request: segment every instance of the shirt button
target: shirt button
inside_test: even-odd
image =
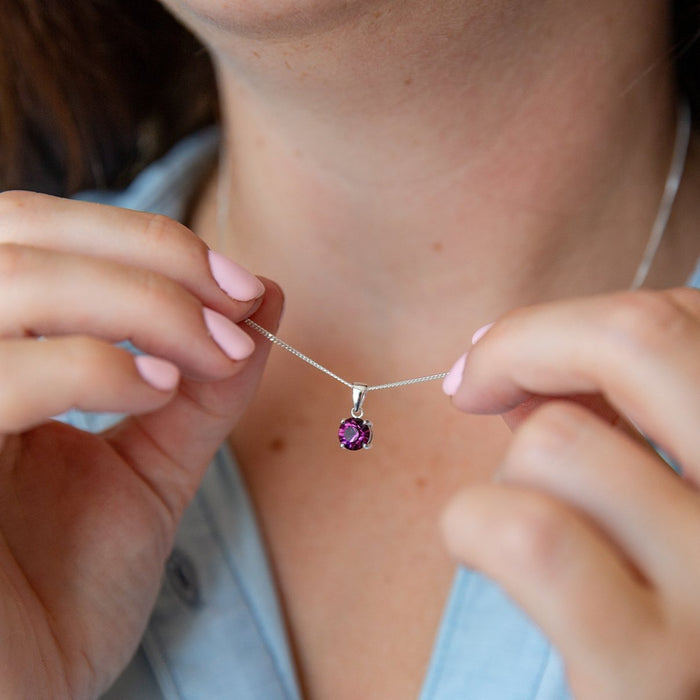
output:
[[[172,552],[166,563],[165,571],[166,579],[180,600],[190,607],[198,607],[201,603],[200,588],[196,569],[189,556],[180,549],[175,548]]]

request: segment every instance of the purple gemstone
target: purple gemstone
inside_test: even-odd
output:
[[[341,422],[338,432],[338,437],[342,448],[349,450],[354,451],[369,447],[372,439],[372,426],[371,422],[356,418],[349,418]]]

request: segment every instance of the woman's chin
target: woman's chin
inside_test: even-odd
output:
[[[380,7],[390,4],[392,0],[228,0],[223,2],[211,0],[162,0],[163,4],[179,17],[196,32],[210,33],[212,29],[249,38],[293,38],[326,31],[342,25],[369,12],[376,12]]]

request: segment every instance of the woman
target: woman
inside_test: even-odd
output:
[[[13,192],[0,197],[2,285],[2,513],[2,697],[95,697],[116,681],[112,697],[358,698],[563,697],[600,698],[688,698],[700,693],[699,515],[700,295],[685,287],[698,256],[698,153],[691,147],[671,220],[646,284],[657,291],[625,292],[639,267],[679,139],[677,82],[669,39],[672,9],[666,0],[586,3],[449,0],[164,1],[165,6],[204,41],[216,65],[222,115],[221,156],[216,173],[204,176],[215,136],[203,131],[144,172],[123,194],[87,193],[81,197],[129,208]],[[244,319],[276,332],[282,305],[280,287],[245,270],[259,271],[280,283],[287,297],[284,340],[353,381],[402,381],[447,368],[476,340],[444,381],[450,404],[431,383],[373,393],[363,406],[376,431],[372,451],[340,452],[333,433],[344,412],[362,413],[362,390],[350,391],[289,353],[275,351]],[[130,415],[104,433],[83,433],[84,414],[69,414],[71,426],[48,419],[70,408]],[[102,144],[104,180],[116,181],[134,138],[121,149]],[[161,120],[172,141],[204,114],[179,96],[188,120]],[[679,479],[640,437],[633,423],[684,469]],[[145,12],[141,31],[156,42],[160,18]],[[142,53],[167,69],[170,47],[148,51]],[[133,211],[146,203],[187,223]],[[72,171],[81,188],[91,181],[77,156]],[[124,84],[159,74],[147,63]],[[111,343],[125,338],[146,354],[137,356]],[[143,124],[153,115],[145,110],[122,121]],[[168,104],[144,90],[140,104]],[[456,576],[450,553],[469,567]],[[166,559],[166,578],[149,623]],[[120,124],[116,108],[103,121]]]

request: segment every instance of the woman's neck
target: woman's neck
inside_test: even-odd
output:
[[[299,308],[314,307],[318,324],[327,322],[340,304],[380,333],[424,314],[440,325],[457,320],[441,310],[447,300],[462,314],[495,315],[517,304],[570,294],[589,293],[628,286],[641,256],[667,173],[675,126],[672,70],[667,59],[667,0],[640,4],[635,0],[587,3],[503,1],[491,2],[391,0],[343,4],[363,9],[280,24],[284,29],[238,32],[212,25],[203,32],[215,53],[223,93],[225,146],[218,191],[230,205],[219,219],[227,233],[220,248],[279,281]]]

